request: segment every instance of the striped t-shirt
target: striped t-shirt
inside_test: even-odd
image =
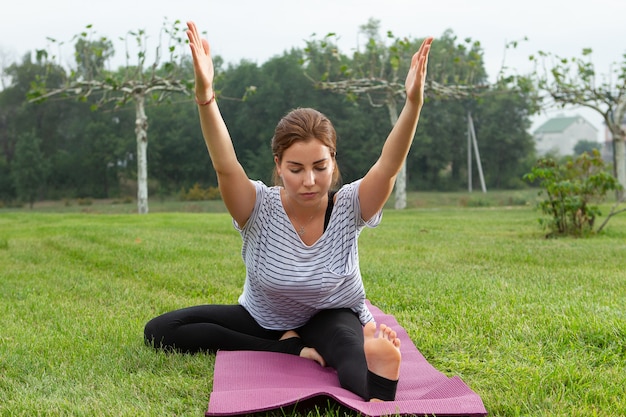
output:
[[[258,181],[253,182],[256,188],[256,203],[250,218],[242,230],[234,221],[235,228],[240,231],[243,241],[242,256],[246,266],[246,280],[239,301],[263,328],[275,330],[295,329],[303,325],[319,310],[338,308],[349,308],[358,314],[360,321],[364,324],[374,319],[365,303],[365,292],[359,267],[357,238],[364,227],[375,227],[381,222],[382,210],[367,222],[362,220],[358,193],[359,180],[342,187],[337,193],[334,207],[326,230],[317,242],[310,246],[303,243],[286,214],[280,198],[280,187],[269,187]]]

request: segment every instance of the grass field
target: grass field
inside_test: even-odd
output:
[[[536,220],[539,214],[527,206],[503,206],[506,197],[472,202],[472,196],[462,196],[454,203],[437,207],[436,196],[425,195],[421,203],[403,211],[386,210],[381,226],[363,232],[360,243],[361,267],[370,300],[395,316],[430,363],[447,375],[458,375],[482,397],[490,416],[626,416],[626,215],[614,217],[602,235],[586,239],[544,239]],[[176,308],[203,303],[235,303],[245,274],[240,257],[240,238],[219,206],[159,210],[151,201],[151,215],[133,215],[134,205],[76,206],[36,206],[34,210],[0,210],[0,416],[203,416],[212,388],[213,355],[165,355],[143,346],[143,324],[155,315]]]

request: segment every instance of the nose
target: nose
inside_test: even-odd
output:
[[[315,185],[315,174],[313,170],[307,170],[305,173],[304,179],[303,181],[303,185],[309,187]]]

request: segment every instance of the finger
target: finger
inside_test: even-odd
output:
[[[428,62],[428,57],[431,49],[432,41],[433,43],[433,39],[432,37],[427,39],[427,43],[424,46],[423,55],[425,58],[426,62]]]
[[[423,45],[424,49],[420,48],[420,51],[418,52],[419,56],[417,66],[420,71],[424,74],[426,73],[430,48],[432,42],[432,38],[431,37],[430,41]]]
[[[433,39],[432,37],[427,37],[422,43],[417,53],[421,56],[428,56],[431,46]]]
[[[417,52],[413,55],[411,63],[411,67],[419,67],[420,58],[423,56],[428,55],[430,50],[430,46],[434,38],[430,37],[426,37],[428,38],[424,39],[420,46],[420,47]]]
[[[187,35],[189,40],[189,45],[194,62],[197,61],[198,57],[197,48],[193,40],[193,34],[189,31],[187,31]]]
[[[193,32],[192,34],[191,30],[186,31],[186,33],[189,40],[189,43],[192,50],[193,52],[194,46],[195,46]]]
[[[431,38],[425,38],[422,42],[416,54],[421,55],[423,52],[426,46],[428,41]]]
[[[196,24],[192,21],[188,21],[187,24],[189,31],[191,34],[193,38],[194,39],[189,39],[192,41],[197,44],[198,44],[200,39],[199,38],[198,32]]]
[[[417,61],[419,55],[419,51],[418,51],[414,53],[411,59],[411,67],[414,67]]]
[[[201,42],[203,49],[207,56],[210,56],[210,46],[207,40],[206,39],[202,39]]]
[[[202,40],[200,36],[196,25],[193,21],[188,21],[187,24],[188,28],[187,35],[191,44],[193,44],[195,48],[199,50],[202,45]]]

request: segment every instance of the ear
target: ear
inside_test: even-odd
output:
[[[277,175],[280,177],[281,176],[282,176],[281,168],[280,166],[280,162],[277,156],[274,156],[274,160],[276,168]]]

